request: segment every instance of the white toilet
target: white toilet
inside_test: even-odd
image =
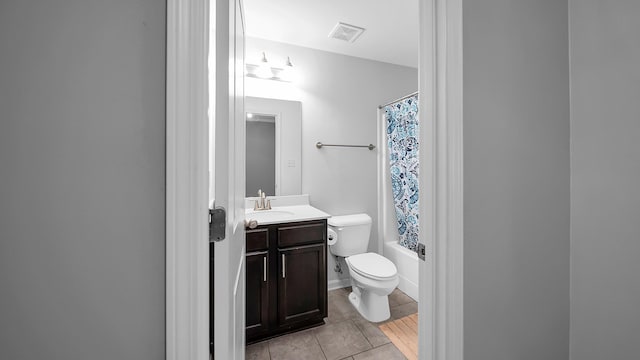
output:
[[[330,252],[337,256],[344,257],[348,266],[352,284],[352,291],[349,295],[349,300],[364,318],[372,322],[378,322],[386,320],[390,317],[388,295],[395,289],[399,282],[396,266],[389,260],[379,254],[367,252],[372,220],[367,214],[353,214],[355,215],[335,216],[328,219],[328,241]]]

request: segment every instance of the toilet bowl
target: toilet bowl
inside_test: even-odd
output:
[[[399,282],[396,266],[391,261],[376,253],[366,252],[368,246],[371,224],[371,218],[366,214],[354,214],[356,215],[337,216],[331,217],[328,221],[329,247],[332,254],[345,258],[348,267],[352,285],[352,292],[348,295],[351,303],[365,319],[374,322],[386,321],[390,316],[388,295],[395,289]]]
[[[349,300],[364,318],[372,322],[380,322],[386,320],[390,317],[390,312],[388,300],[388,295],[397,287],[399,280],[396,267],[391,261],[376,253],[366,253],[348,257],[345,259],[348,266],[352,285],[352,292],[349,296]]]

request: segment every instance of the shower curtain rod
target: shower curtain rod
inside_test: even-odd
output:
[[[383,105],[379,105],[377,109],[381,109],[387,106],[401,101],[408,98],[419,94],[419,92],[417,91],[415,92],[414,92],[405,96],[390,102]]]

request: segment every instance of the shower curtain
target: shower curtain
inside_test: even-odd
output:
[[[419,126],[418,121],[418,94],[384,107],[386,122],[387,144],[389,151],[390,168],[392,191],[399,235],[399,245],[416,252],[419,231],[418,222],[419,216],[418,153]]]

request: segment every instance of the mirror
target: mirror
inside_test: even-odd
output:
[[[301,125],[302,115],[301,102],[252,97],[245,98],[246,139],[246,197],[257,196],[259,188],[269,196],[280,195],[296,195],[301,194]]]
[[[268,195],[275,195],[276,183],[275,177],[276,171],[276,116],[273,114],[263,114],[247,112],[246,117],[246,195],[256,194],[259,188]]]

